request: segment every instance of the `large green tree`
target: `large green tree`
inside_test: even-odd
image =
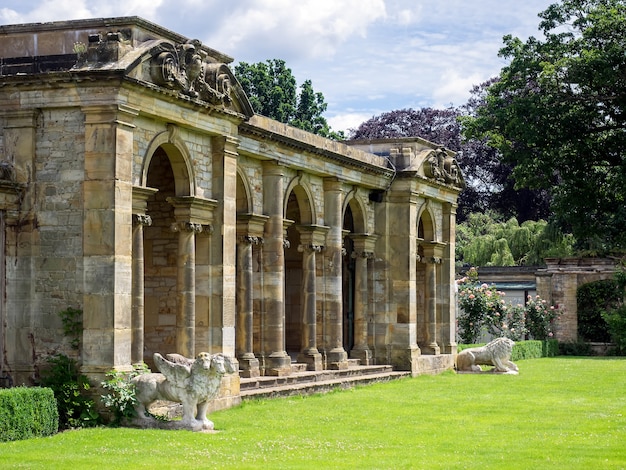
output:
[[[236,65],[234,71],[248,97],[255,112],[279,121],[321,136],[336,139],[344,139],[343,131],[336,132],[331,129],[323,115],[327,108],[327,104],[322,93],[314,91],[311,80],[307,80],[298,87],[292,72],[286,65],[285,61],[278,59],[273,59],[251,64],[242,61]]]
[[[465,134],[468,138],[487,138],[489,144],[498,149],[504,162],[511,164],[517,187],[542,188],[550,191],[556,222],[566,231],[571,230],[583,249],[601,252],[626,249],[626,0],[564,0],[552,5],[540,14],[543,39],[530,38],[525,42],[510,36],[505,37],[500,55],[511,62],[501,70],[499,81],[490,86],[484,104],[477,109],[474,117],[467,117],[464,122]]]

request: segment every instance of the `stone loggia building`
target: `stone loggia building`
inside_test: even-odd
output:
[[[419,138],[338,143],[255,114],[228,64],[233,59],[200,43],[136,17],[3,26],[0,30],[0,228],[1,246],[0,360],[3,374],[10,374],[16,383],[30,383],[47,356],[57,353],[78,354],[83,372],[96,380],[112,368],[126,370],[139,361],[150,362],[154,352],[190,355],[203,351],[236,356],[242,376],[291,374],[292,362],[306,363],[309,370],[343,369],[352,357],[364,364],[388,364],[415,374],[452,367],[455,348],[454,250],[456,200],[464,184],[452,152]],[[58,314],[69,307],[83,310],[79,352],[73,352]]]

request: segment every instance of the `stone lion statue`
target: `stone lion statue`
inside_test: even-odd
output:
[[[514,343],[511,339],[502,337],[494,340],[482,347],[471,348],[461,351],[456,358],[456,367],[457,371],[467,371],[478,372],[482,371],[480,365],[494,365],[494,372],[499,372],[511,374],[518,374],[518,367],[510,359]]]
[[[156,400],[163,400],[182,403],[183,409],[183,416],[179,427],[195,430],[213,430],[213,424],[206,416],[208,406],[218,393],[222,376],[227,373],[235,373],[236,369],[232,359],[222,354],[213,355],[205,352],[200,352],[195,359],[190,359],[178,354],[168,354],[164,357],[156,352],[153,357],[155,364],[161,373],[148,373],[135,376],[131,381],[134,385],[136,390],[136,401],[135,410],[140,420],[147,420],[151,419],[146,413],[149,406]]]

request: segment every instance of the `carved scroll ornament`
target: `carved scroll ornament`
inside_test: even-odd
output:
[[[169,47],[163,46],[164,50],[153,58],[151,69],[152,78],[157,84],[171,88],[179,89],[188,96],[206,101],[212,104],[228,104],[232,102],[231,91],[230,74],[226,65],[206,62],[207,56],[199,40],[192,40],[182,44]]]
[[[424,164],[424,170],[426,176],[434,179],[439,182],[452,185],[458,187],[463,188],[465,185],[456,159],[450,156],[443,147],[441,147],[430,153]]]

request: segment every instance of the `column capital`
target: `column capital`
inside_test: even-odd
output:
[[[298,252],[309,253],[321,253],[325,247],[321,245],[303,244],[299,244],[297,250],[298,248]]]
[[[205,229],[203,225],[186,221],[186,222],[181,221],[179,222],[175,222],[170,225],[171,232],[188,232],[197,234],[202,233]],[[212,232],[212,229],[207,230]]]
[[[237,243],[241,244],[254,245],[259,245],[263,244],[263,237],[258,236],[242,235],[241,236],[237,236]]]
[[[152,220],[151,216],[144,214],[133,214],[133,224],[136,225],[147,226],[151,226],[152,224]]]
[[[188,222],[193,224],[206,225],[211,225],[213,218],[213,210],[218,206],[218,201],[210,199],[206,199],[193,196],[185,196],[181,197],[168,197],[166,201],[174,207],[174,215],[176,220],[180,222]]]
[[[237,215],[237,227],[236,229],[238,237],[246,236],[262,238],[265,228],[265,224],[269,218],[268,216],[264,215],[249,213]]]

